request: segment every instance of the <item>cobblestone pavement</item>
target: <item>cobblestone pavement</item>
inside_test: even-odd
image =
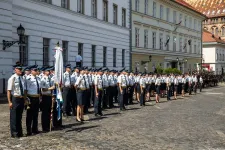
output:
[[[12,139],[9,135],[9,113],[7,104],[1,104],[0,107],[0,149],[6,150],[10,149],[17,150],[30,150],[35,149],[46,150],[50,149],[55,150],[65,150],[69,149],[74,150],[116,149],[125,150],[134,150],[138,149],[142,150],[161,149],[172,150],[213,149],[225,149],[225,89],[225,85],[213,88],[206,89],[201,93],[196,95],[188,96],[184,98],[179,97],[177,101],[168,102],[164,99],[161,99],[161,103],[157,104],[153,101],[146,106],[142,108],[137,104],[128,106],[128,110],[122,113],[121,114],[117,108],[104,111],[105,116],[101,118],[95,118],[93,114],[88,115],[89,120],[82,124],[76,122],[74,116],[63,120],[65,127],[65,129],[58,131],[53,131],[49,133],[43,133],[30,137],[25,137],[18,139]],[[24,112],[23,125],[25,122],[25,114]],[[25,130],[25,125],[22,126]]]

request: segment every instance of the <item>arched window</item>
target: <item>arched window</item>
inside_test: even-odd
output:
[[[218,35],[218,28],[216,26],[215,31],[215,35]]]
[[[222,31],[222,36],[225,36],[225,27],[224,25],[221,29],[222,30],[221,33]]]

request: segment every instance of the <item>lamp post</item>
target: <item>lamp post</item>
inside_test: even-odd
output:
[[[179,59],[178,57],[176,58],[177,62],[177,66],[178,70],[180,70]]]
[[[24,43],[23,40],[24,35],[25,31],[25,30],[21,24],[20,25],[17,29],[17,33],[19,37],[19,41],[7,41],[3,40],[3,50],[5,50],[5,49],[10,47],[16,43],[18,43],[18,45],[20,45]]]

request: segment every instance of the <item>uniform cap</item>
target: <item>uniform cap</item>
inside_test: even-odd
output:
[[[65,64],[65,68],[70,68],[71,70],[71,64],[67,64],[66,66]]]
[[[38,65],[32,65],[34,66],[30,66],[30,70],[37,70]]]
[[[15,69],[22,69],[22,66],[19,64],[17,64],[12,67]]]

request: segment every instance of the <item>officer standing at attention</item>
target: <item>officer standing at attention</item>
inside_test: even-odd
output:
[[[71,103],[72,107],[73,115],[76,116],[77,101],[76,90],[74,87],[74,86],[72,88],[72,97],[71,95],[72,103],[71,101],[72,105]],[[72,75],[71,74],[71,78],[72,84],[74,85],[77,79],[79,77],[80,67],[74,67],[73,69],[74,71]]]
[[[168,74],[166,79],[166,83],[167,95],[167,100],[171,100],[170,97],[171,91],[170,93],[171,85],[170,75]]]
[[[134,74],[131,72],[129,76],[129,80],[130,92],[128,96],[128,98],[129,104],[133,104],[133,99],[134,87],[135,81]]]
[[[140,96],[140,106],[145,106],[145,98],[146,88],[145,90],[146,86],[145,74],[142,74],[141,78],[140,79],[140,91],[141,89]]]
[[[88,76],[89,72],[88,71],[88,67],[85,67],[84,70],[84,77],[86,85],[86,88],[84,96],[85,102],[86,102],[84,106],[84,112],[85,114],[88,113],[88,109],[90,106],[90,81]]]
[[[126,110],[124,103],[124,101],[126,94],[127,84],[125,74],[127,73],[123,70],[121,70],[122,74],[121,72],[120,76],[118,76],[118,84],[119,84],[118,86],[119,90],[120,104],[120,110],[122,111]]]
[[[66,117],[69,115],[71,115],[71,106],[72,108],[71,104],[72,94],[71,96],[72,92],[72,82],[70,73],[71,71],[71,66],[72,65],[69,64],[65,65],[66,71],[63,75],[64,80],[63,87],[63,94],[62,92],[63,100],[64,100],[63,103],[63,116]]]
[[[108,75],[107,73],[108,69],[106,68],[102,70],[104,73],[102,76],[103,82],[103,91],[104,89],[103,94],[103,100],[102,105],[103,109],[106,109],[108,104],[108,97],[109,99],[108,94],[108,90],[109,86]]]
[[[96,75],[94,80],[95,90],[95,94],[94,109],[95,115],[96,117],[104,115],[102,114],[102,110],[101,105],[103,98],[103,83],[102,74],[103,74],[101,69],[100,67],[97,71],[97,75]]]
[[[108,80],[109,84],[109,108],[113,108],[114,107],[113,102],[113,97],[115,93],[115,84],[116,84],[113,76],[114,76],[113,70],[112,70],[110,71],[109,72]]]
[[[25,92],[25,93],[30,100],[30,104],[29,107],[31,108],[27,109],[26,125],[27,127],[27,136],[29,136],[33,134],[37,134],[39,133],[38,128],[38,116],[39,110],[40,94],[40,80],[38,76],[37,78],[37,66],[35,65],[33,66],[31,66],[31,74],[28,78],[27,76],[26,84],[27,88]]]
[[[42,130],[45,132],[49,132],[50,130],[50,119],[51,115],[52,101],[52,91],[54,88],[53,82],[51,80],[49,74],[50,76],[50,68],[45,68],[43,77],[42,78],[40,84],[42,96],[42,113],[41,118],[42,126]]]
[[[10,123],[11,137],[14,138],[18,138],[23,136],[22,123],[22,115],[24,107],[24,101],[26,98],[24,94],[25,87],[24,85],[24,81],[21,75],[22,75],[22,68],[19,64],[14,66],[13,65],[15,74],[14,74],[9,78],[8,83],[7,91],[7,95],[10,111]]]
[[[84,111],[84,105],[86,104],[85,99],[85,92],[87,88],[87,84],[84,76],[84,71],[82,67],[80,73],[80,74],[76,81],[75,86],[75,87],[77,91],[77,116],[76,120],[79,122],[82,122],[84,119],[83,113]]]

